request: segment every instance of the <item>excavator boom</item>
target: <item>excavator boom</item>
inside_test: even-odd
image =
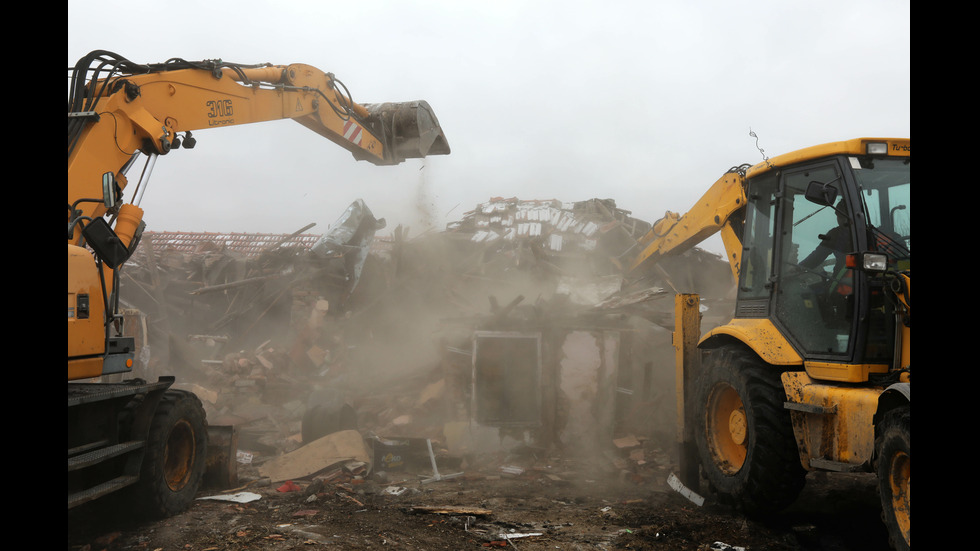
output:
[[[68,203],[82,210],[72,215],[99,216],[106,210],[95,203],[75,204],[79,199],[101,197],[102,174],[112,172],[121,190],[125,188],[125,179],[119,177],[135,153],[165,155],[181,146],[193,147],[192,131],[284,119],[292,119],[351,152],[355,158],[379,165],[394,165],[408,159],[447,154],[451,151],[434,112],[425,101],[360,105],[353,101],[347,88],[335,76],[308,65],[245,65],[214,60],[193,62],[173,59],[161,64],[138,65],[110,52],[96,51],[81,59],[73,70],[68,109]]]

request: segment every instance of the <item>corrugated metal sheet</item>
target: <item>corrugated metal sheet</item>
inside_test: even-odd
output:
[[[231,251],[241,254],[247,257],[256,256],[265,250],[282,243],[282,247],[308,249],[321,237],[315,234],[300,234],[283,243],[290,234],[244,233],[190,232],[170,231],[156,232],[145,232],[144,238],[152,238],[154,249],[159,251],[166,250],[187,253],[198,252],[209,247]]]

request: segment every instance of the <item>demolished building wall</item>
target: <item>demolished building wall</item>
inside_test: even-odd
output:
[[[716,256],[698,249],[664,264],[664,269],[646,275],[654,290],[612,306],[595,307],[596,301],[616,288],[622,263],[650,224],[633,218],[609,199],[572,203],[491,199],[442,231],[412,237],[400,226],[386,236],[364,242],[332,255],[318,255],[307,250],[320,236],[300,233],[263,239],[264,245],[239,254],[221,234],[210,234],[189,251],[149,233],[146,248],[124,275],[122,294],[147,313],[149,326],[157,328],[155,342],[169,343],[179,379],[215,389],[219,397],[209,404],[209,415],[229,415],[254,427],[276,417],[260,438],[243,434],[243,444],[268,450],[300,445],[288,435],[297,432],[311,391],[336,388],[357,413],[357,425],[380,434],[445,438],[445,426],[479,420],[473,396],[476,332],[512,331],[541,334],[536,426],[524,432],[543,445],[574,446],[622,432],[650,435],[671,426],[669,418],[652,424],[653,415],[674,415],[663,403],[672,396],[671,295],[674,288],[706,293],[706,305],[727,295],[731,277],[726,263]],[[350,251],[358,253],[356,286],[351,286]],[[167,345],[154,344],[154,357]]]

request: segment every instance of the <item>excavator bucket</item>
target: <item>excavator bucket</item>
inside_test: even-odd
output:
[[[369,113],[371,121],[377,123],[384,129],[385,139],[391,156],[396,163],[411,158],[423,158],[430,155],[446,155],[450,153],[450,147],[434,113],[426,101],[419,100],[410,102],[370,104],[363,104]]]

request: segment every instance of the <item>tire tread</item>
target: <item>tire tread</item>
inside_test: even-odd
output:
[[[712,352],[698,382],[698,406],[704,409],[708,394],[716,383],[723,380],[736,389],[742,399],[749,420],[748,451],[742,469],[729,476],[711,464],[711,454],[708,448],[704,411],[699,412],[700,423],[697,428],[696,439],[703,469],[709,482],[722,493],[730,496],[749,516],[763,516],[779,511],[794,502],[805,484],[805,471],[801,464],[789,412],[784,409],[785,393],[776,367],[766,364],[752,352],[741,347],[729,346]]]
[[[207,423],[202,403],[196,395],[187,391],[170,389],[165,392],[158,405],[152,421],[139,481],[137,489],[138,506],[145,515],[160,518],[174,515],[187,509],[195,497],[206,467],[207,445]],[[194,430],[195,446],[196,451],[190,479],[180,491],[173,491],[167,485],[164,479],[164,452],[171,427],[181,418],[185,418]]]

